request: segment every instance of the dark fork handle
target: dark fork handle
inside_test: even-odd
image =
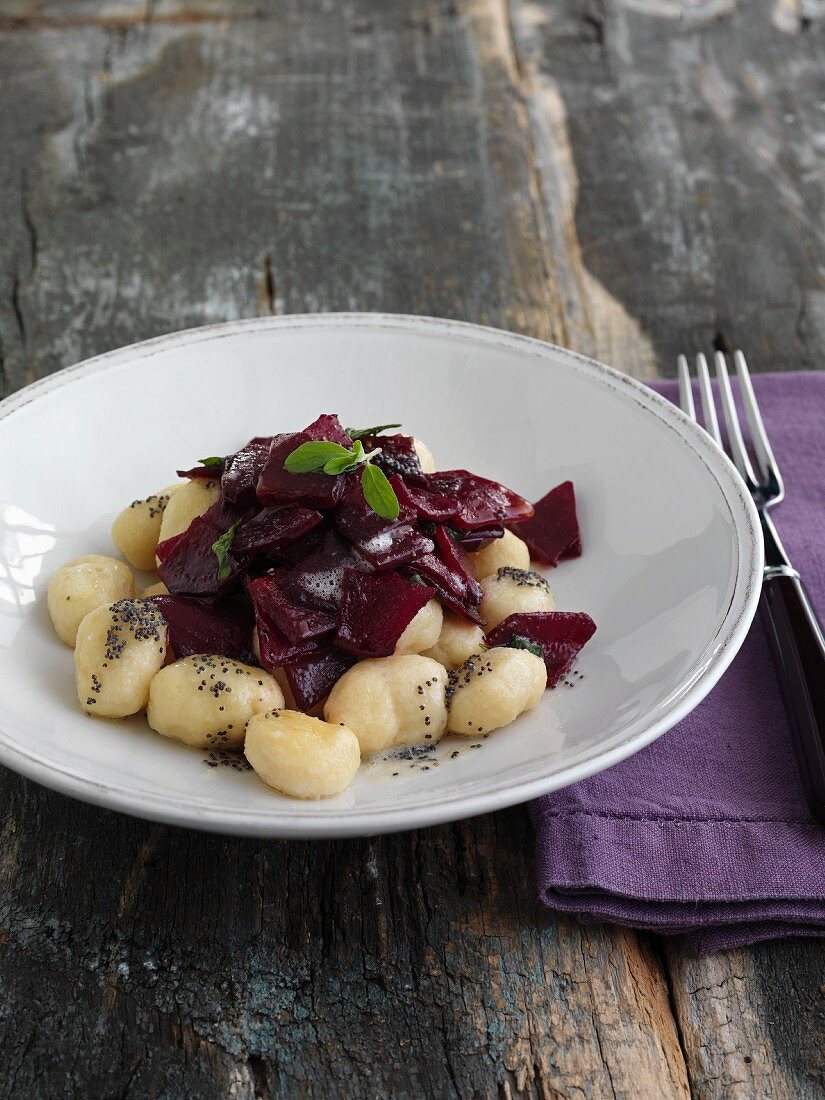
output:
[[[793,572],[778,572],[765,575],[761,600],[762,616],[778,678],[793,740],[800,776],[810,810],[816,820],[825,825],[825,636],[801,580]]]

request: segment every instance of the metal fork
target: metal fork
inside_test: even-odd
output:
[[[743,352],[734,352],[734,363],[758,471],[757,476],[746,448],[733,395],[725,355],[715,353],[715,369],[731,458],[757,505],[765,546],[765,563],[760,608],[789,723],[802,784],[811,813],[820,823],[825,824],[825,639],[823,629],[797,571],[792,566],[767,511],[784,498],[784,486],[763,424]],[[723,446],[706,357],[700,353],[695,359],[705,429],[719,447]],[[677,359],[681,409],[696,422],[697,418],[687,358],[681,354]]]

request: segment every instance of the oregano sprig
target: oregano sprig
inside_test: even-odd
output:
[[[362,468],[361,483],[365,500],[372,510],[382,518],[390,520],[397,518],[400,508],[397,497],[384,472],[371,461],[381,453],[379,448],[366,453],[360,438],[356,438],[351,449],[330,441],[311,441],[303,444],[289,454],[284,463],[284,467],[288,472],[296,474],[319,473],[336,476]]]
[[[239,519],[228,530],[212,543],[211,548],[218,560],[218,580],[227,580],[231,574],[232,566],[229,557],[229,551],[241,522]]]
[[[403,426],[399,423],[393,423],[391,424],[384,424],[360,429],[346,428],[347,435],[354,441],[360,440],[364,437],[372,437],[377,435],[384,431]]]

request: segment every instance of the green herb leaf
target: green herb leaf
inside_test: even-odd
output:
[[[357,440],[354,445],[352,452],[348,452],[344,455],[329,460],[323,467],[323,472],[330,475],[336,475],[352,471],[362,464],[366,459],[366,455],[361,441]]]
[[[222,535],[212,544],[211,548],[218,560],[218,580],[226,580],[231,574],[232,569],[229,557],[229,551],[232,544],[238,527],[240,526],[241,520],[238,520]]]
[[[423,579],[419,573],[413,573],[408,579],[411,583],[421,585],[425,585],[426,583]]]
[[[374,512],[383,518],[391,520],[398,517],[400,509],[398,500],[395,493],[386,476],[381,469],[368,462],[364,467],[361,482],[365,499]]]
[[[514,635],[505,645],[504,647],[524,650],[528,651],[543,659],[543,650],[538,644],[523,636],[519,635]]]
[[[288,472],[295,473],[321,472],[327,463],[334,458],[342,458],[346,456],[348,462],[352,462],[352,452],[339,444],[327,441],[310,441],[300,446],[289,454],[285,460],[284,467]]]
[[[359,429],[347,428],[346,432],[354,442],[366,436],[374,436],[386,430],[393,428],[398,428],[402,426],[400,423],[394,423],[392,424],[386,424],[378,425],[367,428]]]
[[[201,465],[208,467],[222,465],[225,461],[224,457],[216,456],[212,456],[204,458],[198,460]]]

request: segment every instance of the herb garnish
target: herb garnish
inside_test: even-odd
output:
[[[224,457],[216,456],[212,456],[204,458],[198,460],[201,465],[208,467],[222,465],[225,461]]]
[[[544,654],[540,645],[521,635],[514,635],[508,642],[504,643],[505,647],[529,651],[536,656],[543,658]]]
[[[211,548],[218,560],[218,580],[227,580],[232,573],[232,566],[229,556],[229,550],[234,540],[237,529],[242,521],[238,519],[226,532],[213,542]]]
[[[400,510],[398,499],[384,472],[378,467],[372,464],[372,460],[380,454],[380,447],[367,454],[360,439],[356,439],[351,450],[331,441],[311,441],[303,444],[290,453],[285,460],[284,467],[289,473],[323,473],[334,476],[350,472],[362,467],[361,484],[366,502],[380,517],[390,520],[397,518]]]
[[[398,428],[402,426],[399,422],[391,424],[384,424],[362,429],[347,428],[346,433],[354,442],[364,437],[370,437],[375,436],[384,431],[393,428]]]

